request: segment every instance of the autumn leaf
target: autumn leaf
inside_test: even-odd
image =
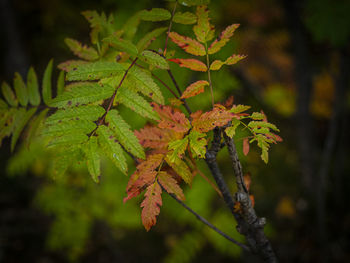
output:
[[[200,80],[193,83],[189,86],[186,89],[183,93],[181,97],[181,99],[189,98],[197,95],[203,92],[204,92],[204,87],[209,85],[209,82],[204,80]]]
[[[197,16],[197,23],[193,28],[193,30],[195,34],[198,41],[204,43],[213,39],[215,31],[214,30],[214,26],[210,24],[209,13],[209,11],[206,5],[201,5],[203,6],[197,6],[196,14]]]
[[[249,191],[250,190],[250,186],[252,181],[250,173],[246,173],[243,178],[244,182],[245,185],[247,190]]]
[[[239,27],[239,24],[235,24],[228,26],[220,35],[210,46],[208,49],[208,54],[213,54],[219,51],[222,47],[226,45],[226,44],[230,39],[233,35],[234,31]]]
[[[197,41],[188,37],[184,36],[181,35],[175,32],[170,32],[169,35],[170,39],[181,48],[188,53],[197,56],[203,56],[206,54],[205,47]]]
[[[142,210],[141,219],[142,217],[142,222],[146,230],[149,231],[151,227],[155,225],[156,223],[156,217],[159,215],[160,211],[160,206],[162,206],[162,201],[161,196],[162,190],[158,182],[156,180],[156,182],[147,187],[147,189],[145,194],[145,198],[141,204]]]
[[[205,157],[207,141],[205,140],[206,135],[197,131],[193,130],[192,130],[189,135],[190,148],[194,155],[200,157],[198,158],[203,158]]]
[[[190,126],[189,120],[186,118],[185,114],[180,111],[180,110],[172,108],[173,107],[163,105],[159,105],[155,103],[151,104],[153,108],[159,115],[161,119],[160,120],[158,124],[159,129],[160,128],[173,130],[177,132],[186,132],[189,130]]]
[[[170,59],[168,60],[178,64],[181,67],[185,67],[190,69],[194,71],[198,71],[205,72],[207,71],[207,66],[202,62],[198,60],[194,59],[180,59],[176,58],[178,59]]]
[[[185,200],[185,197],[183,192],[177,182],[171,175],[164,171],[160,171],[158,175],[158,181],[160,184],[168,193],[175,194],[176,197],[181,200]]]
[[[188,137],[185,137],[185,138],[178,140],[172,141],[168,144],[168,148],[169,152],[167,156],[168,156],[168,160],[173,163],[175,162],[177,158],[182,158],[182,156],[184,153],[187,147],[188,143]]]
[[[243,151],[244,155],[247,155],[249,152],[249,140],[248,138],[244,138],[243,141]]]
[[[224,65],[231,65],[235,64],[246,57],[245,55],[238,55],[234,54],[228,58],[224,61],[218,60],[214,60],[210,66],[210,70],[218,70]]]
[[[215,107],[213,110],[204,113],[198,116],[198,115],[191,114],[192,120],[192,125],[194,130],[205,133],[213,129],[218,126],[219,127],[226,125],[232,118],[233,114],[228,111]]]
[[[139,139],[140,143],[143,147],[147,147],[155,149],[160,149],[164,148],[166,149],[168,145],[168,143],[173,137],[173,132],[169,130],[165,129],[161,129],[157,127],[151,126],[145,126],[145,127],[138,131],[134,132],[137,138]]]

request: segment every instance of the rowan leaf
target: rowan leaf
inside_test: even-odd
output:
[[[139,12],[139,16],[141,20],[148,21],[154,21],[152,22],[159,21],[163,21],[168,20],[171,18],[171,14],[168,10],[161,8],[153,8],[150,10],[143,10]]]
[[[148,33],[140,40],[139,41],[136,46],[140,52],[146,49],[152,42],[153,41],[163,33],[167,30],[167,27],[163,27],[155,29],[154,30]]]
[[[79,66],[87,64],[89,64],[90,63],[82,60],[69,60],[64,62],[63,62],[58,65],[57,67],[61,70],[67,72],[69,72],[75,69]]]
[[[259,134],[254,138],[256,138],[258,147],[260,147],[262,151],[261,156],[262,160],[266,163],[268,163],[268,155],[269,145],[267,141],[266,142],[267,138],[264,136],[265,135]]]
[[[57,95],[61,95],[63,93],[65,84],[65,73],[64,71],[60,71],[59,76],[57,82]]]
[[[14,81],[14,89],[19,102],[22,106],[26,107],[28,103],[28,94],[25,83],[24,82],[20,74],[16,72],[15,74]]]
[[[158,85],[153,80],[151,75],[146,71],[137,67],[133,67],[129,72],[128,77],[134,81],[136,86],[138,87],[138,91],[149,97],[154,101],[161,104],[164,104],[164,98]]]
[[[18,139],[25,126],[31,118],[35,113],[37,109],[38,108],[32,108],[27,111],[23,108],[19,108],[14,116],[13,125],[13,132],[11,140],[11,151],[12,153],[14,149]]]
[[[197,6],[196,13],[197,19],[197,23],[193,28],[193,30],[196,36],[198,41],[204,43],[213,39],[214,35],[214,27],[210,24],[209,13],[208,9],[206,5],[199,5],[201,6]]]
[[[157,52],[149,50],[144,50],[141,54],[140,59],[148,64],[156,67],[162,69],[169,69],[169,65],[166,59],[157,53]]]
[[[128,168],[127,165],[125,157],[123,153],[123,151],[112,131],[107,127],[103,125],[100,125],[97,129],[96,133],[98,134],[98,141],[104,152],[112,161],[117,168],[125,174],[126,174]]]
[[[31,143],[32,143],[33,139],[39,132],[39,128],[43,123],[46,116],[49,110],[49,108],[46,108],[37,115],[38,116],[33,117],[33,118],[28,126],[28,132],[25,139],[28,147],[28,149]]]
[[[234,31],[239,27],[239,24],[233,24],[229,26],[220,34],[220,35],[210,46],[208,49],[208,54],[213,54],[219,51],[222,47],[226,45],[226,44],[230,39],[233,35]]]
[[[80,120],[74,120],[49,124],[46,125],[42,131],[42,134],[45,135],[52,137],[55,136],[59,136],[63,135],[67,133],[81,133],[88,134],[92,132],[96,127],[96,125],[94,122],[86,120],[82,120],[78,119]]]
[[[164,171],[160,171],[157,176],[159,184],[165,189],[167,193],[173,194],[180,200],[184,201],[185,199],[184,193],[183,192],[181,188],[178,184],[176,180],[170,175],[166,172]]]
[[[95,183],[99,183],[99,178],[101,173],[100,162],[100,156],[98,152],[98,148],[97,137],[95,136],[91,136],[85,146],[84,151],[86,157],[87,167],[90,174]]]
[[[111,110],[107,113],[106,118],[106,120],[109,124],[109,128],[113,131],[117,139],[122,146],[129,152],[138,158],[145,159],[145,153],[143,148],[140,144],[137,138],[134,134],[130,128],[129,124],[124,121],[124,120],[119,114],[117,110]]]
[[[235,135],[237,127],[239,126],[241,122],[238,119],[234,118],[232,120],[232,124],[231,126],[226,128],[225,131],[226,135],[232,138]]]
[[[67,108],[58,110],[53,114],[46,119],[46,124],[52,124],[58,122],[62,122],[72,120],[84,120],[95,121],[105,113],[105,111],[103,107],[96,105],[83,105],[83,106]]]
[[[140,18],[138,13],[136,13],[128,19],[124,25],[121,30],[122,31],[122,35],[121,33],[120,36],[123,35],[123,38],[127,40],[132,40],[134,37],[137,31],[138,27],[140,23]]]
[[[249,140],[248,138],[244,138],[243,141],[243,151],[244,155],[247,155],[249,152]]]
[[[177,59],[169,59],[169,61],[171,61],[175,63],[179,64],[180,67],[185,67],[190,69],[196,71],[206,72],[207,70],[207,66],[202,62],[198,60],[194,59],[181,59],[175,58]]]
[[[154,111],[153,110],[148,101],[147,101],[142,97],[135,92],[123,86],[118,90],[118,92],[116,97],[116,101],[123,104],[138,114],[144,117],[155,120],[159,120],[159,118],[158,114]]]
[[[166,149],[168,145],[168,143],[173,137],[172,131],[165,129],[161,129],[157,127],[151,126],[145,126],[145,127],[139,130],[140,131],[135,131],[135,134],[138,139],[143,147],[147,147],[155,149]]]
[[[130,41],[115,37],[116,36],[111,36],[104,39],[103,40],[104,42],[109,44],[113,47],[120,51],[125,52],[129,55],[136,57],[138,54],[138,50],[136,46]]]
[[[188,53],[197,56],[202,56],[206,55],[205,47],[202,44],[195,40],[185,36],[183,36],[175,32],[170,32],[169,35],[170,39],[181,48]]]
[[[188,137],[186,136],[185,138],[169,142],[168,147],[168,149],[169,151],[167,156],[169,161],[173,163],[179,158],[181,159],[187,148],[188,142]]]
[[[193,118],[192,119],[192,125],[194,130],[201,132],[207,132],[215,128],[216,127],[220,127],[225,125],[232,119],[233,115],[233,114],[228,111],[216,107],[212,110],[204,113],[200,115],[198,115],[192,114]]]
[[[142,222],[146,230],[149,231],[151,227],[155,225],[156,223],[156,217],[159,215],[160,211],[160,206],[162,206],[162,200],[161,196],[162,190],[160,186],[157,181],[152,184],[152,185],[148,186],[145,194],[145,198],[141,204],[142,210],[142,215],[141,213],[142,221]]]
[[[224,65],[231,65],[235,64],[246,57],[247,56],[241,55],[237,55],[235,54],[231,56],[224,61],[218,60],[213,61],[210,66],[210,70],[218,70]]]
[[[5,99],[9,105],[13,107],[17,107],[18,105],[18,101],[13,91],[9,85],[5,82],[3,82],[1,87],[2,91],[2,93]]]
[[[220,69],[225,63],[224,61],[219,60],[215,60],[211,63],[210,67],[210,71],[211,70],[215,71]]]
[[[249,122],[248,126],[253,129],[256,128],[271,128],[272,130],[279,131],[279,130],[274,124],[263,121],[252,121],[250,122]]]
[[[64,108],[77,106],[90,103],[95,102],[106,99],[112,96],[113,92],[114,92],[114,88],[108,85],[104,85],[102,86],[96,83],[82,83],[81,85],[77,85],[72,87],[71,89],[66,91],[52,100],[50,104],[51,107]]]
[[[231,112],[237,114],[241,113],[251,108],[250,106],[244,105],[238,104],[240,105],[233,105],[233,106],[230,111]]]
[[[192,129],[188,137],[189,139],[190,148],[193,154],[199,158],[205,158],[207,141],[205,140],[206,135],[197,131],[193,130]]]
[[[70,134],[68,133],[61,136],[54,137],[49,143],[47,147],[53,147],[66,146],[70,146],[84,143],[85,142],[88,140],[88,136],[86,135],[87,134],[74,132],[75,133]]]
[[[67,76],[67,80],[71,81],[82,80],[95,80],[108,77],[114,76],[120,74],[120,73],[125,71],[125,69],[120,63],[114,62],[95,62],[91,63],[80,65],[75,68],[73,68],[73,70],[68,72]]]
[[[168,129],[175,130],[173,131],[180,132],[186,132],[188,131],[190,127],[190,123],[188,119],[186,118],[185,114],[180,111],[180,110],[169,107],[171,106],[159,105],[155,103],[152,103],[152,106],[155,111],[159,114],[160,118],[158,125],[159,128]]]
[[[51,59],[48,64],[46,68],[43,76],[42,87],[42,94],[43,100],[46,105],[49,105],[51,100],[52,100],[52,87],[51,80],[53,65],[53,60]]]
[[[75,55],[82,59],[90,61],[96,60],[100,57],[99,56],[96,50],[93,48],[86,45],[84,45],[78,41],[74,39],[68,38],[67,37],[64,41],[69,48],[74,54]]]
[[[171,162],[167,156],[165,159],[169,166],[183,179],[186,183],[190,185],[192,182],[193,176],[189,168],[186,163],[179,158],[176,158],[175,162]]]
[[[175,23],[184,24],[186,25],[193,24],[197,22],[197,19],[196,15],[190,12],[183,12],[185,13],[180,12],[176,12],[173,18],[173,20]]]
[[[189,86],[186,89],[183,93],[181,97],[181,99],[183,99],[193,97],[203,92],[204,92],[204,87],[209,85],[209,82],[204,80],[200,80],[193,83]]]

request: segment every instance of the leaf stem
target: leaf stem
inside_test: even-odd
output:
[[[207,70],[208,74],[208,80],[211,93],[212,105],[213,109],[214,107],[214,96],[212,83],[211,79],[210,68],[210,63],[208,51],[207,43],[205,43],[206,55]]]
[[[167,36],[165,42],[165,46],[163,54],[165,56],[166,54],[169,37],[169,35],[172,25],[173,19],[177,5],[177,1],[176,1],[173,9],[169,25],[167,33]]]

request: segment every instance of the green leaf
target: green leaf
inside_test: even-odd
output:
[[[65,134],[61,136],[55,137],[52,139],[48,145],[48,147],[54,147],[66,145],[70,146],[84,143],[85,142],[88,140],[88,136],[87,135],[83,133],[79,133],[75,132],[76,133],[69,134]]]
[[[133,39],[135,35],[140,22],[140,19],[138,14],[136,12],[136,14],[132,16],[127,20],[122,29],[123,33],[124,31],[123,38],[127,40],[131,40]]]
[[[116,98],[116,100],[132,110],[138,114],[144,117],[155,120],[159,120],[159,118],[158,114],[157,114],[146,100],[135,92],[123,86],[118,90],[118,92]]]
[[[51,78],[52,74],[53,64],[53,60],[51,59],[46,68],[44,73],[42,85],[42,92],[43,100],[46,105],[50,105],[49,104],[52,98]]]
[[[126,52],[129,55],[136,57],[138,54],[138,50],[136,46],[130,41],[115,37],[116,36],[113,36],[103,39],[104,42],[108,43],[113,47],[120,51]]]
[[[40,103],[40,98],[39,87],[38,83],[37,76],[33,67],[30,67],[30,68],[27,75],[27,83],[29,102],[34,106],[38,106]]]
[[[53,114],[47,118],[46,123],[47,124],[52,124],[58,122],[62,122],[71,120],[75,120],[79,119],[84,120],[95,121],[105,113],[105,111],[103,107],[96,105],[86,105],[84,106],[74,107],[63,109],[58,110]]]
[[[148,33],[140,40],[139,41],[136,45],[139,51],[140,52],[147,48],[151,43],[153,41],[159,36],[167,30],[167,27],[160,27],[162,28],[158,28]]]
[[[113,162],[117,168],[121,170],[125,175],[127,171],[127,165],[125,157],[122,149],[114,135],[112,131],[107,127],[103,125],[102,125],[98,127],[97,131],[98,137],[98,141],[105,153]]]
[[[140,19],[146,21],[163,21],[168,20],[171,18],[171,14],[168,10],[161,8],[153,8],[150,10],[143,10],[139,12]]]
[[[51,101],[50,106],[55,107],[61,108],[72,107],[90,103],[95,102],[109,98],[114,94],[114,88],[108,85],[101,86],[96,83],[84,83],[80,86],[76,86],[72,87],[69,91],[66,91]]]
[[[271,128],[272,130],[279,131],[279,130],[274,124],[263,121],[253,121],[249,122],[248,126],[251,128],[261,127],[262,128]]]
[[[8,110],[1,112],[0,113],[0,146],[3,139],[4,138],[9,136],[12,134],[14,127],[14,117],[16,114],[18,110],[17,108],[9,108]]]
[[[265,118],[265,114],[258,112],[253,112],[253,113],[250,117],[254,120],[263,120]]]
[[[64,71],[60,71],[60,72],[57,82],[57,95],[61,95],[63,93],[65,84],[65,73]]]
[[[67,78],[69,81],[82,80],[95,80],[107,77],[110,77],[119,74],[125,71],[125,68],[120,64],[116,62],[94,62],[96,63],[91,63],[78,66],[71,71],[67,74]]]
[[[206,134],[201,133],[194,130],[191,130],[191,131],[188,137],[189,138],[190,148],[192,152],[196,156],[197,156],[200,158],[205,158],[207,141],[206,142],[205,136],[206,138]]]
[[[173,20],[175,23],[186,24],[184,25],[193,24],[197,22],[197,18],[196,15],[190,12],[183,12],[185,13],[180,12],[176,12],[173,18]]]
[[[169,69],[169,65],[166,59],[157,53],[157,52],[149,50],[146,50],[141,53],[140,59],[148,64],[156,67],[162,69]]]
[[[17,97],[19,101],[22,106],[26,107],[28,103],[28,96],[26,86],[20,74],[16,72],[15,74],[14,81],[14,89]]]
[[[231,108],[230,112],[237,114],[245,111],[251,108],[252,107],[244,105],[238,104],[240,105],[235,105]]]
[[[109,124],[109,128],[113,131],[117,139],[123,146],[130,153],[138,158],[145,159],[145,153],[143,148],[140,144],[138,139],[135,135],[130,128],[130,127],[119,114],[117,110],[110,110],[106,116],[106,120]]]
[[[215,31],[214,32],[214,27],[210,24],[209,20],[209,12],[206,5],[197,6],[196,14],[197,16],[197,23],[193,28],[194,34],[195,32],[196,37],[199,42],[205,43],[213,39]]]
[[[84,148],[84,152],[87,160],[87,167],[90,174],[93,180],[97,183],[99,183],[99,178],[101,173],[100,164],[100,156],[98,152],[98,148],[97,137],[95,136],[91,136]]]
[[[81,133],[88,134],[92,132],[96,127],[96,125],[94,122],[85,120],[75,120],[71,121],[68,121],[55,123],[53,124],[49,124],[45,126],[42,132],[43,135],[50,136],[60,136],[66,134]]]
[[[226,128],[225,131],[226,135],[232,138],[235,135],[237,127],[239,126],[241,122],[238,119],[234,118],[232,120],[232,124],[231,126]]]
[[[189,168],[186,163],[179,158],[176,158],[175,162],[171,162],[167,156],[165,159],[166,161],[169,165],[187,184],[191,184],[193,177],[191,172]]]
[[[67,37],[64,41],[69,48],[74,54],[75,55],[82,59],[90,61],[95,60],[96,60],[100,57],[99,56],[96,50],[93,48],[86,45],[84,45],[78,41],[74,39],[68,38]]]
[[[39,128],[42,124],[49,110],[48,108],[47,108],[42,111],[41,111],[39,115],[35,116],[31,121],[31,123],[27,126],[29,127],[28,132],[26,138],[26,143],[28,147],[29,147],[32,142],[34,137],[38,134],[38,130]]]
[[[30,119],[35,113],[37,109],[38,108],[32,108],[27,111],[23,108],[20,108],[16,113],[14,117],[14,127],[13,134],[11,140],[11,151],[12,153],[14,149],[17,141],[22,131],[27,123]]]
[[[18,102],[14,93],[10,86],[5,82],[3,82],[1,87],[2,91],[2,93],[8,104],[13,107],[17,107],[18,106]]]
[[[167,156],[168,160],[173,163],[175,163],[177,159],[182,158],[182,156],[185,152],[187,148],[188,142],[188,138],[186,135],[186,137],[182,139],[169,142],[168,147],[169,152]]]
[[[268,163],[268,155],[269,145],[267,141],[266,140],[267,138],[261,134],[259,134],[254,138],[258,141],[257,142],[258,147],[260,147],[262,151],[261,157],[264,162],[267,163]]]
[[[136,86],[137,86],[140,92],[149,97],[154,101],[160,104],[164,104],[164,98],[158,85],[153,80],[151,75],[146,71],[137,67],[133,67],[129,72],[129,78],[136,82]]]
[[[8,109],[8,106],[6,102],[0,98],[0,110],[4,110]]]

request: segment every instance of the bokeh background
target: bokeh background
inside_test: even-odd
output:
[[[252,147],[248,157],[239,152],[245,172],[252,175],[252,190],[258,215],[266,217],[268,222],[265,230],[281,262],[350,262],[350,211],[348,207],[350,185],[349,132],[350,14],[350,1],[312,0],[299,1],[279,0],[217,0],[210,4],[211,16],[218,33],[228,25],[234,23],[242,24],[227,47],[219,54],[219,58],[226,58],[234,52],[249,55],[246,59],[234,66],[213,74],[215,97],[220,102],[233,95],[235,103],[252,105],[253,110],[263,110],[271,121],[279,127],[284,141],[271,149],[269,162],[266,166],[259,158],[259,149]],[[247,254],[204,226],[174,201],[165,196],[158,223],[149,233],[141,226],[139,200],[133,200],[123,205],[127,178],[117,172],[108,162],[104,162],[102,179],[99,185],[94,184],[86,171],[80,167],[71,167],[63,178],[53,178],[48,167],[49,158],[40,146],[29,150],[18,145],[15,154],[10,154],[9,141],[4,139],[0,152],[1,175],[0,180],[0,262],[93,262],[97,263],[112,262],[260,262],[254,257]],[[18,70],[24,77],[31,64],[41,76],[49,60],[54,57],[55,65],[73,57],[63,41],[65,37],[74,38],[89,44],[89,26],[80,12],[86,10],[104,11],[114,15],[117,27],[121,27],[137,10],[153,7],[171,8],[172,4],[164,1],[128,0],[49,0],[0,0],[0,62],[0,81],[12,82],[14,72]],[[192,188],[186,189],[186,203],[217,226],[237,239],[243,240],[236,232],[233,219],[213,189],[201,177],[196,177]],[[173,70],[182,88],[202,76],[173,65]],[[225,149],[219,155],[219,161],[227,180],[231,180],[231,168]],[[190,102],[194,109],[210,107],[210,99],[207,93]],[[123,114],[128,116],[136,129],[145,123],[125,109]],[[141,24],[136,38],[154,26],[150,21]],[[173,30],[191,34],[191,26],[175,26]],[[180,58],[184,54],[170,44]],[[202,170],[207,173],[205,165],[200,163]],[[165,81],[169,81],[166,75],[160,75]],[[238,149],[243,148],[238,138]]]

